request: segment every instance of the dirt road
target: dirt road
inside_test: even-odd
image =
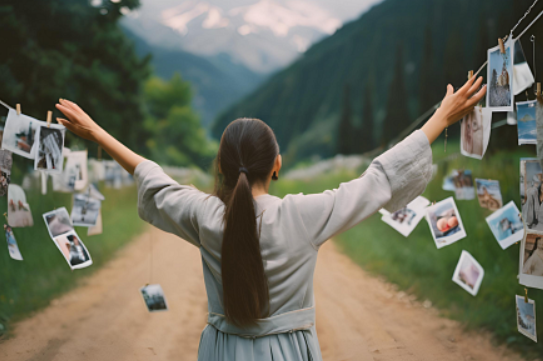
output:
[[[143,235],[120,252],[118,257],[76,289],[55,301],[45,310],[16,325],[14,337],[0,344],[0,361],[127,361],[150,360],[196,360],[200,332],[205,327],[207,306],[199,253],[197,249],[175,237],[153,229]],[[434,360],[522,360],[518,356],[504,349],[492,346],[487,335],[465,333],[457,322],[439,318],[434,310],[425,308],[411,301],[409,296],[393,290],[391,286],[365,273],[345,256],[339,253],[331,241],[321,248],[315,278],[317,309],[317,327],[324,360],[384,360],[389,361]],[[152,282],[160,282],[165,291],[170,308],[169,312],[148,314],[138,289],[149,280],[151,239],[153,250],[153,267]]]

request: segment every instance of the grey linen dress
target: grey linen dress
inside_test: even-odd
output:
[[[221,251],[224,205],[220,199],[188,186],[180,185],[165,174],[159,166],[151,161],[144,161],[137,166],[135,173],[138,189],[138,211],[142,219],[167,232],[175,234],[199,248],[201,254],[208,301],[208,320],[200,339],[198,361],[263,361],[322,360],[315,324],[315,304],[313,288],[313,276],[319,248],[326,240],[356,225],[382,208],[392,211],[400,209],[423,192],[432,175],[432,154],[426,134],[418,130],[394,147],[374,160],[361,177],[342,184],[336,189],[310,195],[287,195],[283,199],[270,195],[259,196],[255,199],[257,220],[260,228],[260,246],[269,287],[270,304],[269,317],[259,320],[256,327],[240,328],[228,323],[224,316],[221,277]]]

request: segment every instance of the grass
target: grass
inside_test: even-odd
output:
[[[76,231],[87,247],[93,260],[93,265],[84,269],[71,271],[65,260],[49,236],[42,217],[43,213],[64,206],[71,211],[71,194],[53,193],[50,188],[47,195],[41,195],[38,189],[27,190],[27,200],[31,207],[35,226],[26,228],[13,228],[24,261],[17,261],[10,259],[6,246],[0,247],[0,324],[4,330],[11,324],[48,305],[52,299],[77,286],[83,278],[87,277],[115,255],[115,252],[143,230],[144,222],[139,219],[137,212],[137,198],[135,186],[131,186],[119,190],[101,187],[102,192],[106,198],[102,205],[103,234],[87,237],[87,228],[76,227]],[[0,207],[0,215],[7,211],[7,200]]]
[[[367,271],[373,274],[382,276],[414,295],[420,300],[430,300],[444,316],[461,321],[468,329],[486,329],[493,333],[497,342],[510,344],[528,358],[543,354],[543,344],[537,344],[517,332],[516,321],[515,294],[524,295],[524,287],[518,284],[519,245],[514,245],[503,251],[490,231],[485,219],[491,212],[481,208],[476,200],[456,202],[468,236],[458,242],[439,250],[435,246],[427,223],[424,219],[407,239],[379,219],[380,215],[376,214],[352,229],[337,237],[336,242],[344,252]],[[519,158],[534,156],[532,148],[520,146],[516,152],[499,151],[486,157],[481,161],[467,158],[462,156],[446,161],[447,157],[460,151],[458,142],[449,142],[447,154],[443,152],[443,142],[436,142],[433,148],[435,164],[439,162],[438,172],[423,195],[433,202],[455,195],[441,189],[442,178],[453,169],[471,169],[475,177],[499,180],[504,204],[512,200],[520,207],[519,182]],[[292,181],[284,180],[273,184],[271,193],[281,196],[290,193],[313,193],[338,187],[339,183],[357,177],[362,172],[345,171],[335,174],[325,174],[317,179]],[[466,250],[474,256],[486,271],[478,296],[474,297],[452,282],[452,276],[462,250]],[[543,290],[529,289],[529,297],[536,301],[538,319],[537,327],[541,338],[543,326]]]

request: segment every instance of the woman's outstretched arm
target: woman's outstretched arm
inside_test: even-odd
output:
[[[134,174],[136,166],[145,160],[145,159],[128,148],[121,143],[99,126],[76,104],[70,101],[64,99],[60,99],[58,104],[56,104],[56,108],[64,114],[69,119],[57,118],[57,121],[75,134],[83,138],[97,143],[130,174]]]

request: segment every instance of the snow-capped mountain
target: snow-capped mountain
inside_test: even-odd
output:
[[[332,34],[347,20],[355,17],[379,0],[367,0],[338,2],[336,0],[149,0],[142,0],[140,9],[126,17],[123,24],[151,44],[176,49],[180,49],[200,55],[210,56],[222,53],[229,54],[233,61],[241,63],[255,71],[265,73],[270,72],[288,64],[315,42],[325,36]]]

